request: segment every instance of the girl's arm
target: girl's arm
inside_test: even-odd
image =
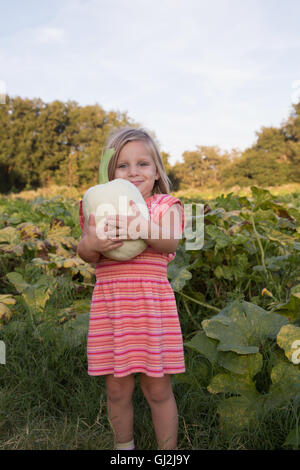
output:
[[[132,216],[125,216],[121,215],[107,216],[106,220],[109,227],[107,234],[110,240],[115,240],[124,239],[131,239],[135,240],[141,238],[149,245],[158,251],[168,253],[176,251],[180,239],[182,235],[182,213],[180,208],[175,204],[168,208],[160,218],[158,223],[156,223],[152,220],[145,219],[141,214],[136,204],[132,204],[137,214]]]
[[[105,254],[105,252],[118,247],[124,243],[120,241],[115,242],[108,239],[98,239],[96,232],[96,225],[94,216],[90,215],[89,219],[88,224],[84,223],[83,231],[82,232],[82,237],[78,245],[77,250],[77,254],[85,261],[89,263],[98,263],[101,256],[101,253]]]
[[[177,248],[179,241],[182,236],[182,232],[181,228],[182,224],[182,214],[177,204],[173,204],[160,218],[158,224],[155,224],[152,220],[148,226],[148,238],[144,241],[157,251],[165,253],[175,252]]]
[[[101,253],[94,250],[92,248],[87,237],[83,237],[80,241],[78,246],[77,249],[77,253],[80,258],[89,263],[98,263],[101,256]]]

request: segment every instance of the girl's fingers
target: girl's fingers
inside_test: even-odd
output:
[[[89,215],[88,225],[91,226],[95,226],[96,224],[95,220],[95,216],[92,214]]]
[[[130,200],[130,204],[131,208],[135,211],[135,215],[139,215],[140,211],[138,205],[132,200]]]
[[[111,216],[107,215],[109,216],[106,216],[105,221],[107,223],[110,225],[118,225],[116,226],[126,223],[126,221],[127,217],[123,215]]]
[[[106,249],[106,251],[113,249],[118,248],[123,245],[123,242],[115,242],[111,241],[111,242]]]
[[[104,234],[110,239],[117,239],[121,238],[126,239],[127,237],[127,231],[123,229],[124,230],[119,229],[117,230],[109,230]]]
[[[117,243],[112,243],[106,246],[105,249],[103,249],[100,251],[104,254],[106,254],[104,253],[113,249],[120,248],[118,247],[122,246],[123,242],[119,242]]]
[[[127,240],[127,238],[123,237],[125,238],[112,237],[110,238],[108,238],[108,240],[115,243],[123,241],[122,242],[122,244],[124,240]]]

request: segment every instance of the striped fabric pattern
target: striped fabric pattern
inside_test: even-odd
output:
[[[185,372],[182,336],[174,293],[167,278],[167,264],[174,258],[176,253],[160,253],[148,246],[143,252],[132,260],[124,261],[115,261],[102,256],[96,267],[96,282],[92,297],[87,344],[88,374],[92,376],[112,374],[116,377],[120,377],[139,372],[154,377],[161,377],[165,374],[172,374]],[[151,219],[157,223],[162,214],[173,204],[179,204],[183,212],[181,201],[169,195],[161,194],[149,197],[146,201]],[[182,220],[182,229],[185,224]]]

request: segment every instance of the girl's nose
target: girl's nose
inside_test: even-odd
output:
[[[129,167],[129,175],[136,175],[138,173],[138,169],[137,168],[133,166],[134,167]]]

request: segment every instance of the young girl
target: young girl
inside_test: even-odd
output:
[[[117,130],[109,139],[106,149],[111,148],[116,150],[109,164],[108,172],[109,180],[123,178],[135,184],[143,196],[149,210],[150,222],[142,217],[136,204],[131,205],[135,210],[135,216],[108,216],[105,230],[106,238],[96,236],[95,216],[90,216],[89,221],[85,221],[80,207],[81,226],[83,230],[82,238],[78,246],[78,255],[87,262],[96,263],[96,282],[92,297],[87,345],[88,374],[93,376],[106,375],[107,403],[108,415],[115,435],[116,449],[134,449],[132,396],[135,384],[134,373],[140,373],[140,382],[143,393],[151,409],[154,428],[159,449],[177,449],[178,414],[171,383],[171,374],[185,372],[182,336],[174,294],[167,278],[167,265],[175,256],[176,249],[184,227],[184,215],[181,201],[169,195],[169,183],[157,145],[145,130],[126,127]],[[148,246],[141,254],[128,261],[115,261],[105,257],[105,252],[122,245],[122,240],[130,238],[127,228],[135,217],[139,218],[141,234]]]

